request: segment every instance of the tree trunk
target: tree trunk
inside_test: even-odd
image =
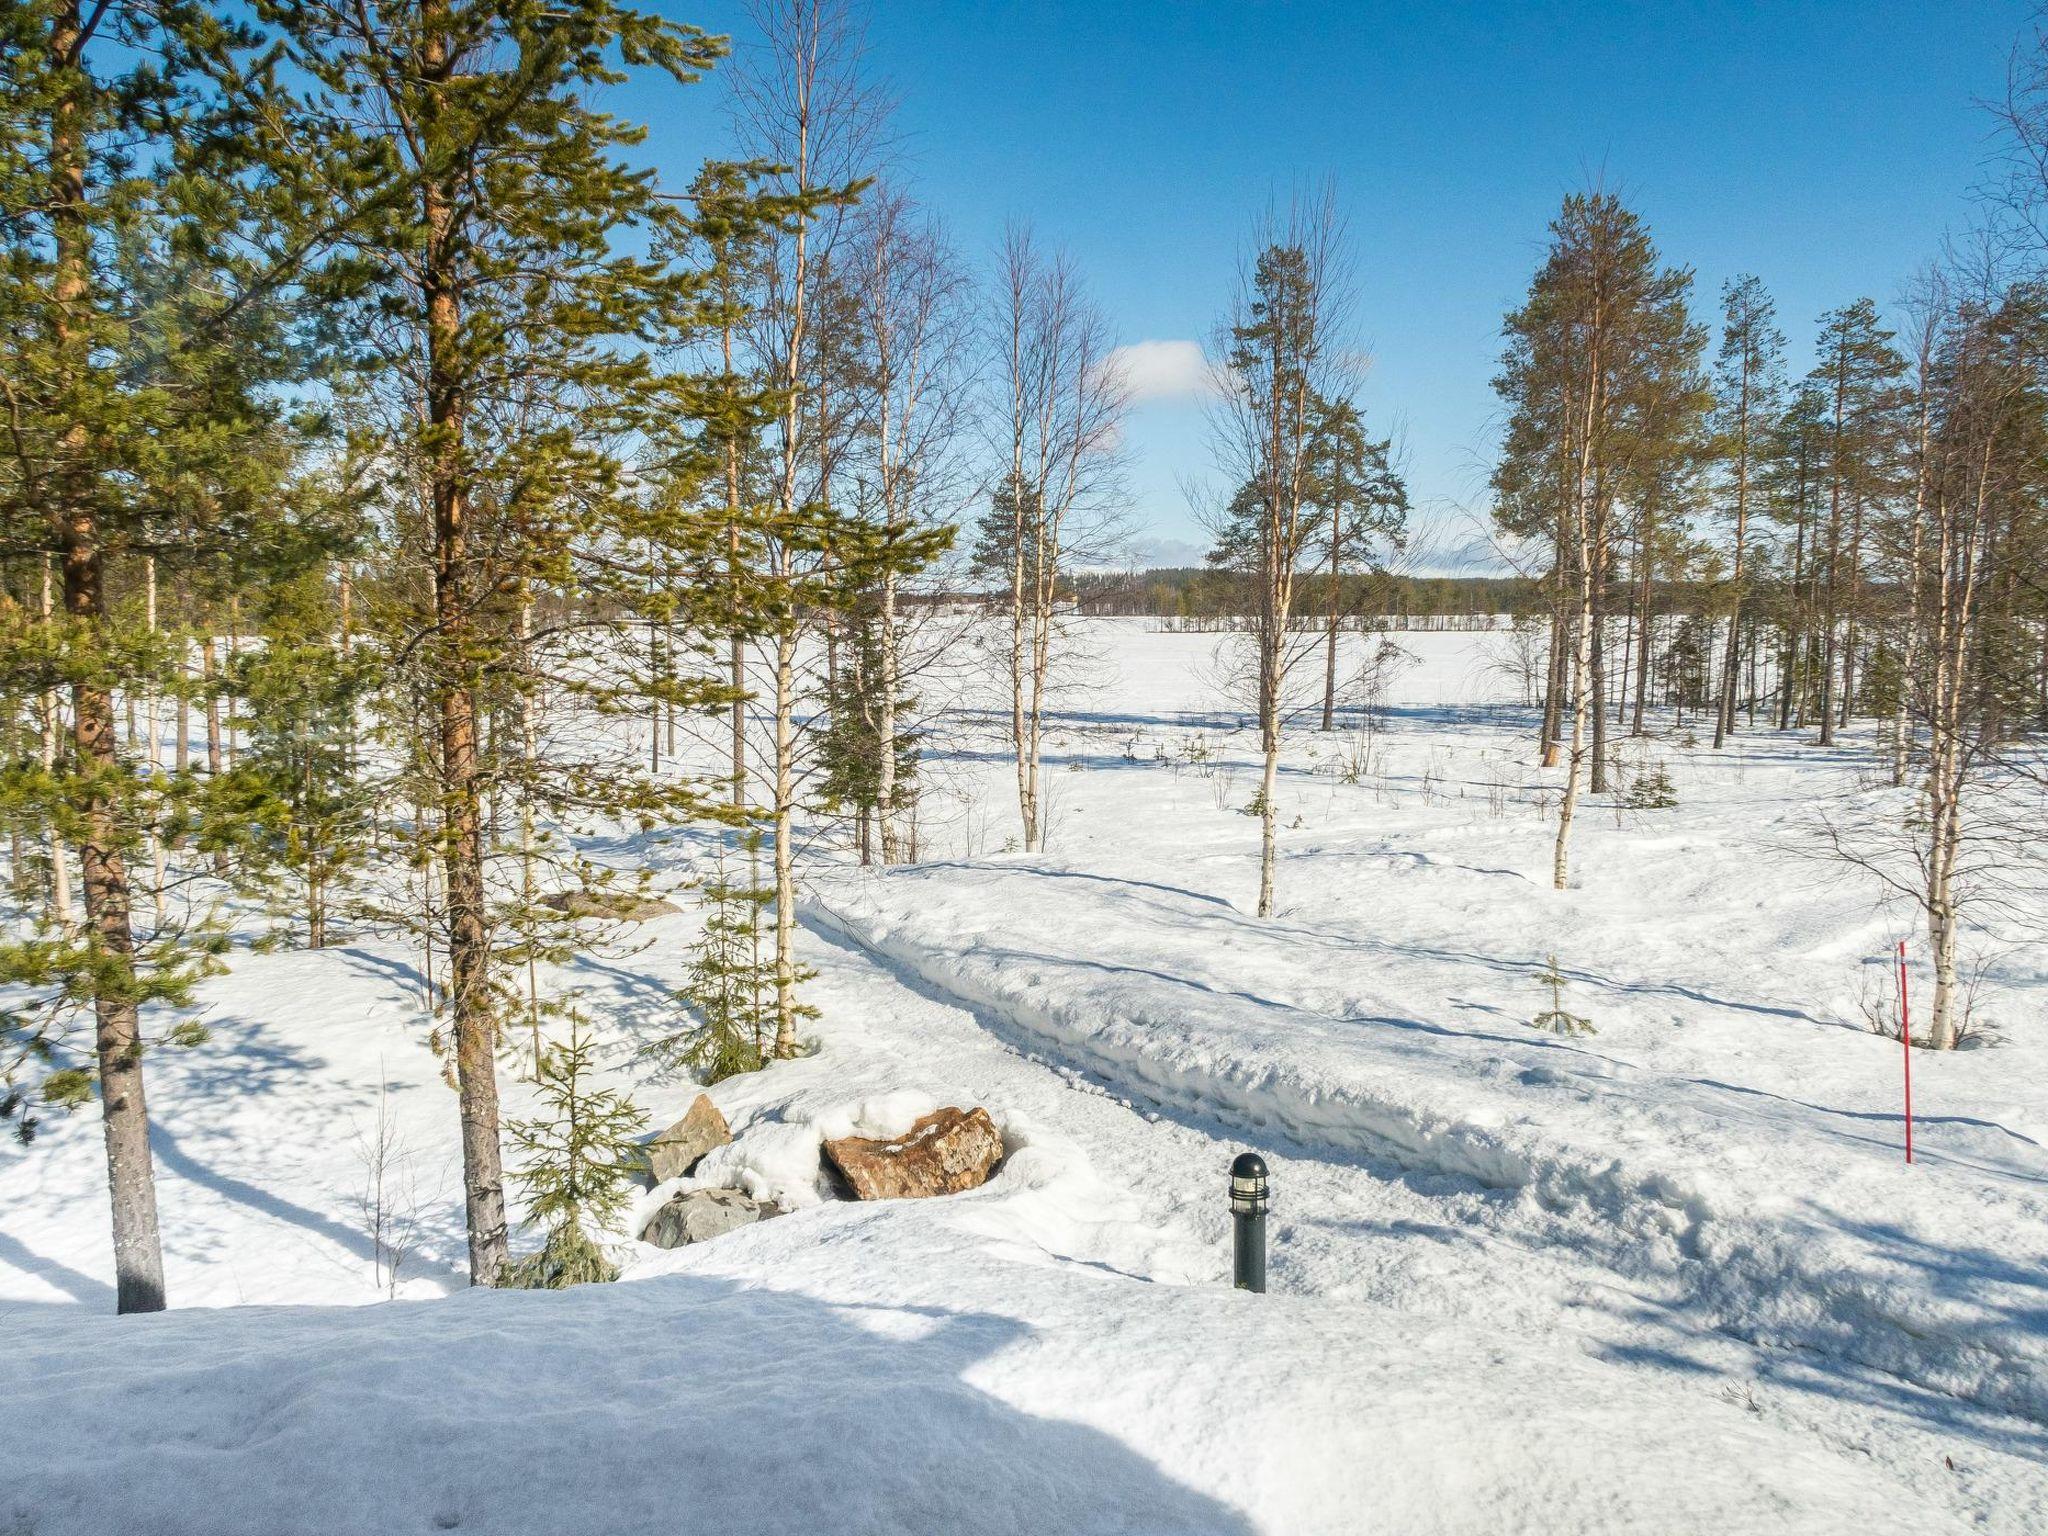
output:
[[[429,181],[425,197],[426,250],[424,272],[430,475],[437,633],[433,652],[440,752],[442,861],[446,895],[450,1001],[453,1009],[471,1283],[496,1285],[509,1257],[495,1069],[496,1021],[490,982],[491,943],[486,910],[473,658],[469,654],[469,506],[462,451],[468,401],[461,352],[455,188]],[[421,64],[429,80],[445,81],[454,65],[443,34],[430,29]]]
[[[206,757],[209,777],[217,780],[222,771],[223,757],[220,701],[217,685],[216,646],[209,617],[207,631],[201,641],[201,668],[205,699]],[[230,857],[226,849],[221,847],[213,853],[213,865],[216,876],[226,880],[231,871]]]
[[[901,862],[904,853],[896,816],[897,692],[899,684],[899,663],[896,628],[896,575],[892,567],[883,573],[879,622],[881,630],[879,719],[877,726],[878,765],[876,816],[879,825],[882,862],[891,865]]]
[[[1607,544],[1605,530],[1605,511],[1600,516],[1601,530],[1595,541],[1588,657],[1590,692],[1588,712],[1591,729],[1591,763],[1588,788],[1592,794],[1606,793],[1607,788],[1606,647]]]
[[[1565,726],[1565,612],[1562,595],[1558,605],[1550,610],[1550,654],[1544,668],[1544,683],[1542,687],[1542,739],[1537,743],[1543,768],[1556,768],[1556,740]]]
[[[142,1065],[138,1008],[132,998],[134,955],[131,898],[118,813],[109,787],[126,779],[116,744],[113,693],[97,680],[72,684],[74,748],[79,766],[87,775],[80,860],[87,924],[104,966],[94,977],[95,1038],[109,1179],[118,1313],[162,1310],[165,1296]],[[54,335],[58,355],[82,370],[85,361],[70,318],[90,307],[91,265],[82,91],[85,77],[79,57],[86,36],[77,0],[65,0],[52,20],[51,57],[66,61],[65,82],[52,107],[51,140],[52,223],[55,232]],[[61,550],[64,603],[75,636],[105,639],[104,560],[87,428],[76,422],[64,432],[52,516]]]
[[[1743,595],[1745,542],[1748,511],[1749,450],[1748,445],[1749,387],[1748,374],[1745,368],[1740,398],[1736,453],[1736,518],[1731,571],[1731,586],[1720,694],[1713,741],[1714,749],[1720,750],[1734,727],[1741,608]]]
[[[1589,667],[1587,634],[1590,628],[1590,602],[1588,598],[1574,624],[1571,685],[1572,703],[1572,725],[1565,786],[1560,804],[1559,823],[1553,853],[1553,887],[1559,890],[1567,889],[1569,870],[1569,846],[1581,775],[1586,722],[1586,677]]]
[[[1279,668],[1275,665],[1262,668],[1259,708],[1262,746],[1260,876],[1257,915],[1263,919],[1274,914],[1275,894],[1277,769],[1280,745],[1279,714]]]
[[[160,932],[165,929],[167,918],[167,863],[162,839],[153,824],[145,835],[154,877],[150,892],[156,928]],[[160,729],[155,694],[146,693],[142,701],[145,726],[145,759],[152,792],[157,790],[160,771]],[[158,633],[157,574],[155,556],[145,556],[146,624],[153,645]]]
[[[69,868],[69,854],[58,819],[53,817],[47,831],[49,867],[48,880],[48,913],[51,924],[59,934],[69,938],[76,932],[76,916],[72,899]],[[54,775],[58,757],[59,736],[63,725],[59,691],[51,687],[42,696],[41,762],[46,775]],[[53,610],[53,589],[51,561],[47,553],[42,562],[41,616],[46,629],[50,626]]]
[[[1639,738],[1646,734],[1646,703],[1651,688],[1654,653],[1654,632],[1652,569],[1646,551],[1639,555],[1639,598],[1637,606],[1638,633],[1635,659],[1636,673],[1635,698],[1632,734]]]
[[[773,865],[775,924],[776,1057],[784,1059],[794,1058],[797,1049],[796,1018],[795,910],[793,817],[795,806],[794,748],[795,744],[795,669],[797,638],[793,629],[787,627],[776,637],[775,672]]]
[[[1337,674],[1338,630],[1340,611],[1341,571],[1341,519],[1339,510],[1333,509],[1331,517],[1331,534],[1330,591],[1327,606],[1326,658],[1323,701],[1320,729],[1328,733],[1334,729],[1334,708]]]

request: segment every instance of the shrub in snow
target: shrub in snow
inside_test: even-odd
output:
[[[529,1222],[546,1230],[542,1249],[508,1266],[500,1284],[521,1288],[556,1288],[617,1278],[618,1269],[590,1233],[615,1226],[626,1212],[643,1155],[637,1139],[647,1116],[620,1093],[591,1086],[592,1043],[573,1013],[569,1041],[543,1050],[536,1077],[544,1114],[511,1123],[508,1134],[523,1158],[514,1176],[527,1200]]]
[[[1634,777],[1624,798],[1624,803],[1629,809],[1640,810],[1672,808],[1678,804],[1678,797],[1667,766],[1660,761],[1646,767]]]
[[[706,1085],[760,1068],[775,1027],[772,945],[764,946],[761,930],[763,909],[773,900],[773,890],[756,882],[741,883],[728,877],[725,854],[721,847],[712,879],[703,886],[704,928],[678,999],[695,1015],[696,1026],[656,1042],[648,1052],[665,1065],[684,1070]],[[742,843],[750,858],[759,852],[761,836],[758,830],[748,832]]]
[[[1572,1036],[1595,1033],[1595,1029],[1589,1019],[1563,1009],[1561,995],[1566,979],[1559,970],[1555,955],[1548,956],[1547,968],[1538,975],[1538,982],[1549,987],[1551,995],[1551,1007],[1538,1014],[1531,1022],[1533,1026],[1559,1035]]]

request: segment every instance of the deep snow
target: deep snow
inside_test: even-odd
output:
[[[1208,686],[1214,638],[1095,626],[1109,671],[1055,723],[1051,851],[1004,853],[1006,769],[985,723],[931,771],[924,865],[885,873],[820,868],[805,907],[818,1054],[715,1090],[739,1137],[699,1173],[800,1206],[790,1217],[673,1255],[641,1248],[623,1284],[557,1296],[462,1294],[454,1103],[425,1047],[414,957],[372,939],[322,954],[249,955],[207,989],[212,1042],[150,1060],[172,1300],[234,1310],[112,1321],[97,1123],[81,1114],[0,1160],[0,1530],[581,1530],[702,1529],[1275,1531],[2040,1529],[2048,1526],[2042,1015],[2048,980],[2039,950],[1994,952],[1979,1006],[1998,1043],[1916,1063],[1919,1164],[1898,1159],[1897,1045],[1865,1030],[1857,1002],[1907,918],[1796,855],[1810,804],[1856,787],[1853,759],[1758,735],[1717,754],[1662,737],[1680,806],[1583,817],[1576,889],[1548,891],[1544,785],[1482,635],[1414,635],[1376,732],[1295,735],[1284,785],[1280,915],[1254,921],[1253,740]],[[814,1170],[821,1135],[899,1129],[936,1102],[987,1104],[1013,1151],[988,1189],[948,1201],[859,1208],[829,1199]],[[646,1078],[630,1047],[669,1018],[694,919],[650,922],[637,953],[590,958],[567,973],[616,1046],[615,1069],[660,1121],[695,1090]],[[426,1239],[391,1305],[336,1310],[380,1297],[353,1202],[381,1089]],[[1274,1164],[1273,1296],[1229,1293],[1222,1170],[1248,1144]],[[1552,952],[1598,1034],[1563,1042],[1529,1029]],[[681,878],[694,841],[620,837],[607,854]]]

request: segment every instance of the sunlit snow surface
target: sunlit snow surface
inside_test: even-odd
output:
[[[1918,1164],[1900,1160],[1899,1047],[1864,1025],[1891,940],[1921,935],[1869,887],[1799,855],[1812,807],[1858,787],[1859,742],[1833,755],[1759,729],[1717,754],[1671,728],[1622,756],[1668,763],[1681,804],[1632,814],[1597,796],[1582,813],[1572,891],[1548,890],[1550,836],[1526,718],[1486,636],[1411,634],[1376,733],[1295,731],[1282,784],[1278,916],[1256,921],[1255,738],[1213,687],[1215,638],[1095,624],[1091,686],[1069,690],[1048,739],[1049,851],[1018,854],[1000,724],[961,669],[923,682],[945,755],[928,769],[920,866],[881,874],[819,863],[805,893],[818,1054],[715,1090],[739,1137],[699,1177],[777,1196],[795,1214],[690,1251],[637,1250],[625,1283],[561,1295],[463,1293],[455,1104],[427,1047],[414,952],[368,937],[322,954],[247,955],[207,989],[210,1044],[149,1059],[170,1294],[182,1312],[114,1322],[97,1118],[51,1118],[34,1149],[0,1151],[0,1530],[63,1532],[1856,1531],[2048,1528],[2048,1058],[2048,959],[1994,938],[1977,1008],[1996,1044],[1915,1062]],[[939,1102],[988,1105],[1012,1151],[990,1187],[949,1201],[852,1206],[815,1177],[822,1135],[893,1132]],[[561,974],[605,1029],[616,1075],[663,1122],[695,1089],[650,1076],[633,1047],[669,1024],[696,919],[676,915]],[[356,1203],[381,1085],[424,1227],[395,1304],[380,1300]],[[1230,1153],[1250,1145],[1273,1165],[1272,1295],[1230,1293],[1223,1184]],[[699,865],[701,839],[620,834],[593,849],[673,885]],[[1560,1041],[1525,1024],[1550,999],[1533,977],[1553,953],[1595,1035]]]

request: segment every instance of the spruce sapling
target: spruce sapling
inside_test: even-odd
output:
[[[607,1230],[624,1214],[641,1156],[637,1141],[647,1115],[619,1092],[590,1086],[593,1048],[581,1017],[572,1013],[569,1040],[543,1051],[536,1077],[544,1112],[535,1118],[511,1122],[509,1134],[522,1159],[514,1177],[526,1198],[529,1222],[546,1230],[542,1249],[505,1267],[500,1283],[511,1288],[554,1288],[617,1279],[618,1268],[590,1232]]]
[[[775,1022],[773,956],[764,956],[761,935],[763,909],[773,900],[773,889],[754,883],[739,883],[728,877],[724,847],[719,848],[712,878],[701,888],[706,921],[686,981],[677,998],[696,1015],[696,1026],[656,1043],[650,1050],[667,1066],[685,1069],[707,1084],[762,1067]],[[746,833],[742,844],[750,856],[757,854],[763,837],[758,829]]]
[[[1547,957],[1547,968],[1537,976],[1538,983],[1550,987],[1551,1007],[1538,1014],[1531,1022],[1532,1026],[1563,1036],[1574,1036],[1595,1033],[1591,1020],[1565,1010],[1562,1005],[1562,990],[1566,979],[1559,970],[1554,953]]]
[[[1624,800],[1626,808],[1634,810],[1664,809],[1675,807],[1678,803],[1677,793],[1667,765],[1660,760],[1641,770],[1633,779]]]

